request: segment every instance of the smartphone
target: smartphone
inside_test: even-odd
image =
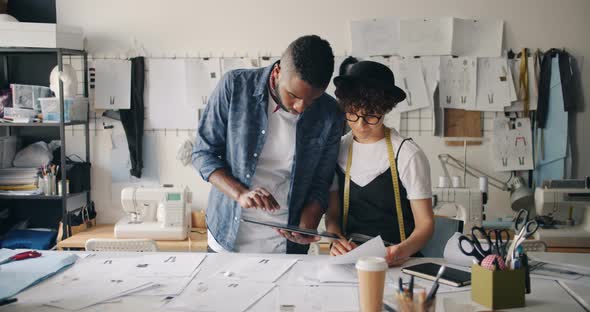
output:
[[[451,268],[447,266],[445,271],[439,280],[440,283],[451,286],[458,287],[466,286],[471,284],[471,273],[469,272]],[[424,263],[403,268],[401,272],[421,278],[429,280],[434,281],[439,270],[441,265],[433,263]]]

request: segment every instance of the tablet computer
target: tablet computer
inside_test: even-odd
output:
[[[469,272],[451,268],[447,266],[445,271],[439,280],[440,284],[445,284],[450,286],[459,287],[469,285],[471,284],[471,273]],[[434,281],[438,272],[440,268],[440,264],[430,263],[423,263],[421,264],[415,265],[402,268],[402,272],[411,275],[429,280]]]
[[[298,233],[311,236],[318,236],[331,239],[339,239],[339,237],[335,234],[327,232],[318,232],[318,230],[301,228],[299,227],[286,224],[258,220],[246,218],[241,218],[242,222],[246,222],[275,228]]]

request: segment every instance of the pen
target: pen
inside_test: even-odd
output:
[[[413,299],[414,280],[414,276],[412,274],[411,276],[409,286],[409,293],[410,299]]]
[[[398,286],[400,295],[403,295],[403,281],[401,277],[400,277],[398,281],[399,286],[398,284]]]

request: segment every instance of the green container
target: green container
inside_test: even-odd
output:
[[[491,271],[483,268],[479,265],[473,264],[471,274],[472,281],[471,290],[471,299],[475,302],[492,309],[503,309],[523,307],[525,304],[525,271],[522,269],[498,271]]]

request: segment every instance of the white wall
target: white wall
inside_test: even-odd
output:
[[[458,0],[321,0],[275,1],[265,0],[246,1],[136,0],[57,0],[58,23],[84,27],[89,53],[98,56],[119,56],[130,48],[134,39],[142,44],[150,56],[208,56],[279,55],[287,44],[300,35],[314,33],[329,40],[336,54],[342,55],[350,50],[348,21],[356,19],[387,16],[412,17],[447,16],[501,19],[505,20],[504,47],[516,49],[523,47],[547,49],[554,47],[565,47],[575,55],[590,59],[590,40],[588,40],[590,1],[584,0],[500,0],[490,1]],[[196,195],[195,208],[205,208],[209,186],[201,180],[191,167],[183,167],[175,161],[176,150],[187,134],[182,132],[177,138],[175,131],[168,131],[166,135],[162,132],[147,134],[157,136],[161,183],[187,183]],[[110,201],[110,157],[106,147],[111,135],[106,131],[98,131],[92,134],[93,196],[99,210],[99,222],[114,222],[121,215],[117,202]],[[437,153],[446,152],[462,158],[462,148],[446,148],[441,139],[429,136],[420,136],[414,138],[425,150],[431,162],[433,181],[442,173],[436,158]],[[586,111],[576,115],[574,155],[578,159],[586,159],[590,154],[590,147],[586,144],[590,130],[590,112]],[[493,172],[489,163],[490,142],[482,146],[469,148],[469,162],[489,172]],[[492,191],[489,215],[502,216],[510,213],[507,194]],[[582,81],[585,98],[590,98],[590,66],[583,66]],[[578,161],[575,168],[575,176],[590,175],[590,163]],[[81,143],[81,133],[74,133],[75,144]],[[476,180],[468,180],[470,185],[476,186]],[[501,179],[506,175],[498,174]]]

